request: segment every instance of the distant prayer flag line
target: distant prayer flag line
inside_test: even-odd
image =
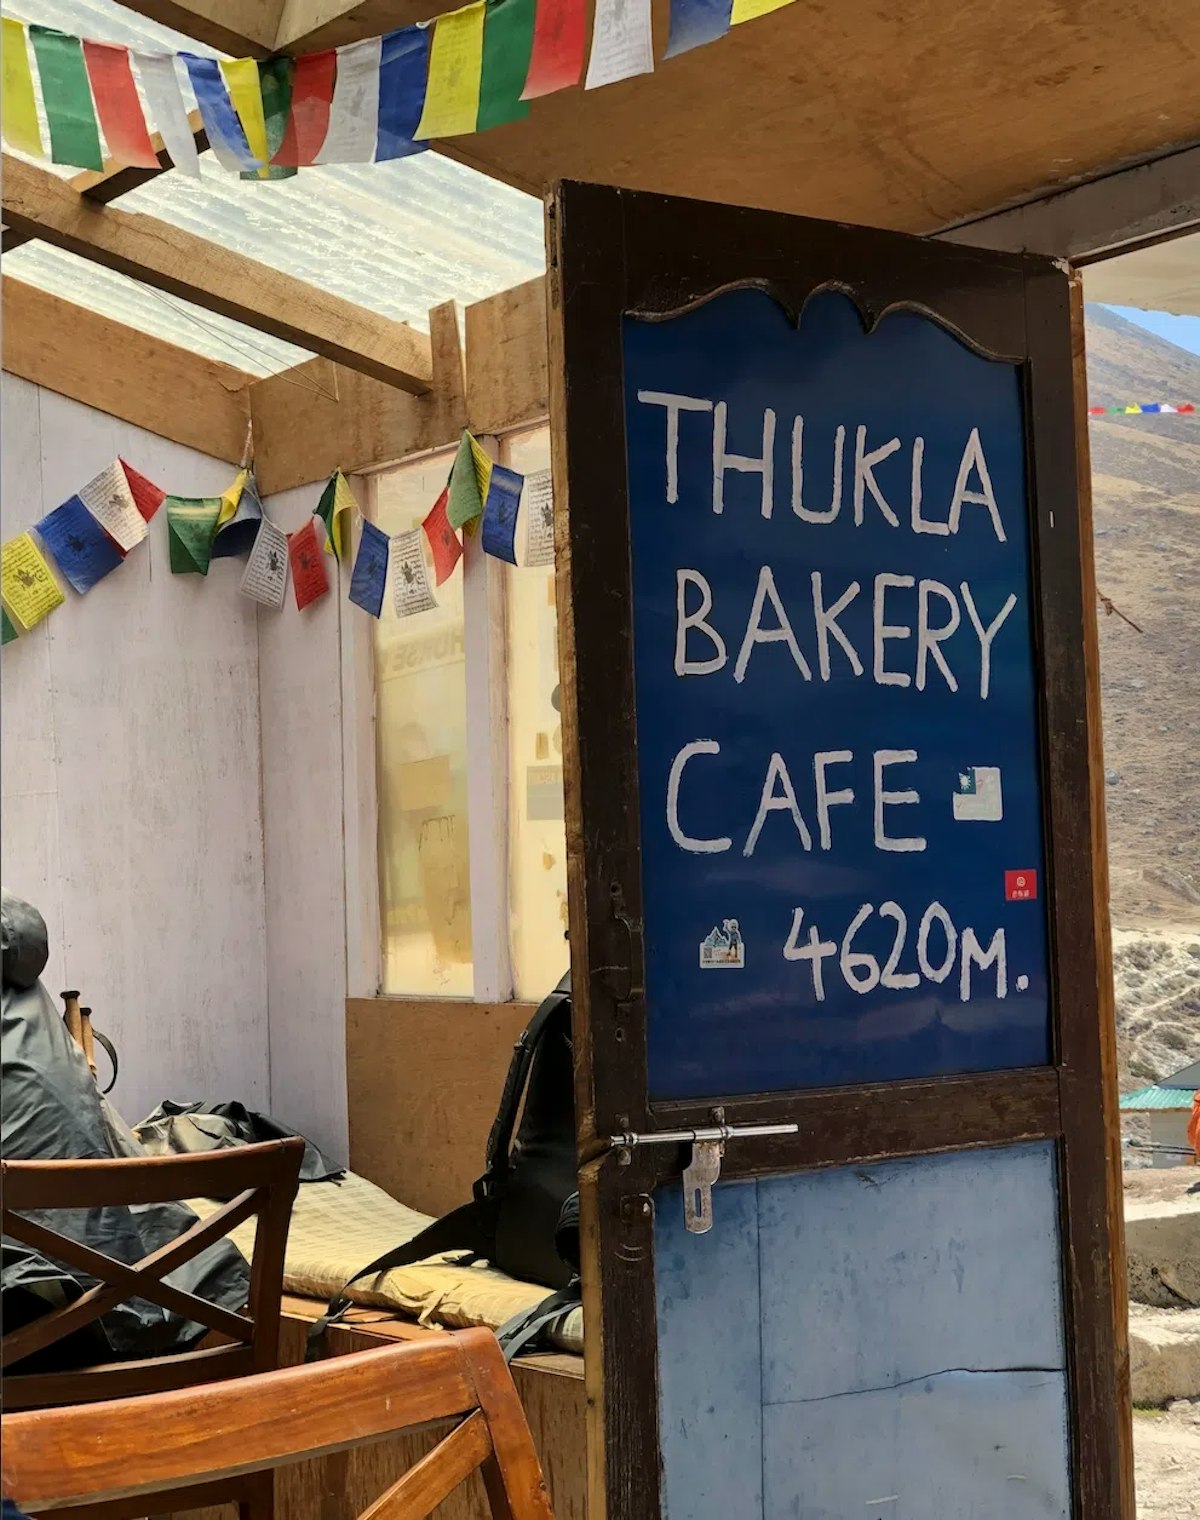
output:
[[[1125,415],[1197,415],[1197,407],[1195,403],[1189,402],[1175,404],[1157,403],[1135,403],[1113,406],[1088,406],[1088,416]]]

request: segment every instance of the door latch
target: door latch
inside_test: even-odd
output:
[[[665,1130],[641,1134],[629,1132],[612,1136],[610,1143],[614,1150],[627,1153],[641,1146],[691,1144],[690,1158],[683,1171],[684,1216],[686,1231],[696,1234],[708,1233],[713,1223],[712,1188],[719,1179],[726,1143],[745,1138],[789,1135],[798,1133],[799,1127],[797,1123],[732,1125],[721,1123],[705,1128]]]

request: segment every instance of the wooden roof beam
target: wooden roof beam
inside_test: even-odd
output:
[[[283,0],[275,42],[276,51],[299,54],[343,45],[428,19],[435,14],[456,8],[455,0]]]
[[[123,5],[148,19],[170,28],[220,51],[237,56],[267,57],[273,52],[284,0],[122,0]]]
[[[222,246],[151,217],[91,204],[68,182],[5,154],[3,160],[3,225],[59,247],[415,395],[425,394],[433,384],[430,339],[403,323],[379,315]]]

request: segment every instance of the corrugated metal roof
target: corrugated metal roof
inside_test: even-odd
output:
[[[1186,1110],[1192,1108],[1194,1089],[1190,1089],[1152,1085],[1120,1097],[1119,1106],[1123,1111]]]
[[[427,330],[427,309],[450,299],[466,304],[535,277],[544,269],[542,209],[538,200],[430,151],[408,159],[380,164],[305,169],[289,181],[246,182],[220,168],[210,154],[203,155],[201,182],[170,171],[119,199],[121,209],[146,212],[384,314]],[[45,245],[28,244],[5,257],[5,272],[181,345],[264,375],[303,361],[303,352]],[[22,20],[50,25],[72,33],[154,49],[208,50],[107,0],[16,0],[12,11]]]

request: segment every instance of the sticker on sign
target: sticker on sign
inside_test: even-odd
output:
[[[1038,893],[1037,870],[1010,870],[1005,872],[1005,901],[1015,901],[1036,900]]]

